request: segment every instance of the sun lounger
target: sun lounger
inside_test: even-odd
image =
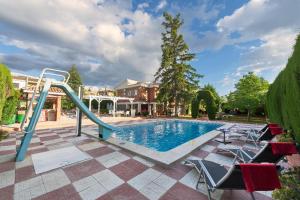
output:
[[[259,163],[261,162],[278,163],[284,156],[289,155],[296,154],[298,153],[295,144],[291,142],[270,142],[266,144],[256,153],[250,150],[243,149],[239,148],[221,148],[222,152],[228,152],[235,156],[235,160],[238,160],[244,163]]]
[[[228,170],[223,166],[214,162],[209,161],[205,160],[187,160],[186,163],[194,166],[200,175],[196,185],[197,190],[200,183],[204,183],[206,186],[208,194],[208,199],[211,199],[211,193],[218,189],[227,190],[225,189],[243,190],[247,190],[251,195],[252,199],[255,199],[253,192],[256,191],[268,191],[276,189],[281,187],[278,176],[277,171],[279,167],[274,164],[242,164],[234,165]]]

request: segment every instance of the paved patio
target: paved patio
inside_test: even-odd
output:
[[[137,200],[148,199],[174,200],[187,199],[191,200],[195,199],[199,200],[203,199],[207,199],[206,192],[203,186],[198,190],[194,190],[198,176],[194,169],[183,165],[178,161],[170,166],[165,166],[144,159],[134,154],[93,138],[83,135],[80,137],[75,137],[75,127],[66,127],[64,128],[38,130],[33,138],[25,160],[17,163],[11,160],[15,155],[16,144],[20,143],[19,139],[21,135],[16,136],[16,133],[11,134],[9,138],[0,142],[0,200],[19,199],[91,199],[120,200],[133,199]],[[55,149],[62,148],[74,145],[94,158],[89,160],[37,175],[35,173],[31,157],[34,153],[49,151]],[[224,165],[229,168],[232,159],[216,153],[216,149],[220,144],[214,141],[210,141],[193,152],[190,156],[200,158],[204,158]],[[213,199],[251,199],[250,194],[244,191],[220,191],[213,192]],[[258,199],[270,199],[270,192],[256,192],[254,196]],[[254,147],[248,144],[249,149]]]

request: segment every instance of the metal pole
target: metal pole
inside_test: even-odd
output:
[[[76,125],[76,128],[77,136],[81,136],[81,132],[82,120],[82,112],[77,106],[76,111],[76,120],[77,118],[76,123],[77,121]],[[79,99],[82,100],[83,96],[82,86],[79,86],[78,95]]]

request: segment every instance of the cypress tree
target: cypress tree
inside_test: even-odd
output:
[[[267,96],[267,108],[269,117],[272,122],[278,123],[286,129],[291,130],[295,137],[298,143],[300,143],[300,97],[300,42],[300,33],[296,39],[296,43],[294,47],[294,51],[292,55],[289,59],[286,67],[277,77],[271,86]]]
[[[195,93],[198,88],[199,79],[202,75],[197,74],[196,71],[189,63],[195,56],[195,54],[189,52],[189,48],[183,39],[183,35],[178,32],[183,23],[183,21],[178,14],[174,17],[167,13],[164,13],[165,20],[162,24],[165,30],[162,34],[162,39],[163,43],[161,47],[162,51],[162,58],[161,65],[155,75],[155,81],[160,80],[160,85],[159,89],[158,100],[167,104],[174,103],[175,107],[175,115],[178,116],[178,105],[189,102]]]

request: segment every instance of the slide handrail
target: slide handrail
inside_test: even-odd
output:
[[[29,104],[28,108],[25,113],[25,115],[20,126],[20,128],[21,132],[24,128],[25,122],[28,117],[29,114],[32,108],[33,102],[40,87],[40,85],[42,81],[45,77],[43,76],[48,75],[50,75],[59,77],[63,77],[63,83],[67,83],[69,80],[70,76],[69,72],[63,70],[59,70],[50,68],[44,68],[41,73],[38,80],[37,84],[32,95],[32,97]],[[60,74],[58,74],[54,72],[62,73]]]

